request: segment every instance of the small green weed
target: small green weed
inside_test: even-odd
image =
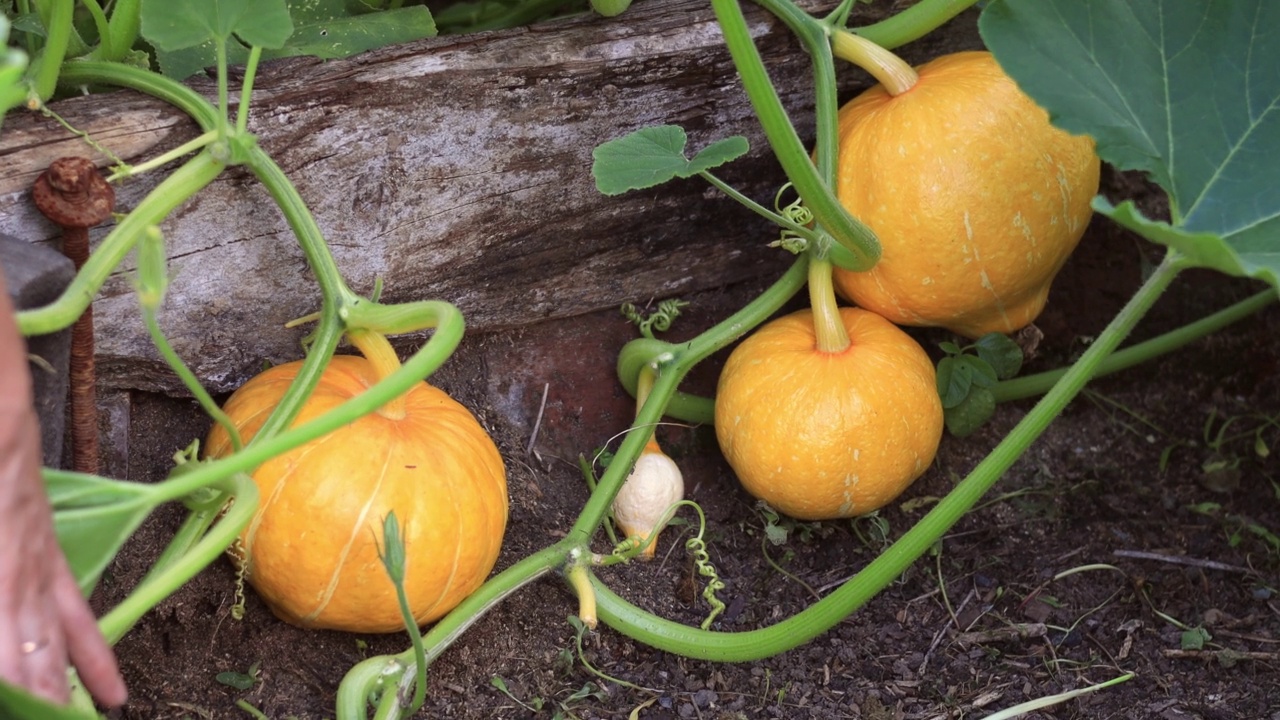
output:
[[[1206,643],[1212,639],[1210,633],[1203,627],[1197,626],[1182,632],[1180,636],[1180,646],[1182,650],[1200,650],[1204,648]]]
[[[247,672],[243,673],[232,671],[220,672],[215,676],[215,680],[219,683],[241,691],[250,691],[261,678],[260,662],[255,662],[248,668]]]
[[[1203,473],[1202,484],[1213,490],[1230,491],[1239,487],[1242,475],[1241,465],[1248,457],[1260,462],[1269,458],[1271,444],[1276,441],[1280,415],[1248,414],[1227,416],[1214,409],[1210,411],[1203,427],[1202,441],[1211,454],[1200,464]]]
[[[526,702],[521,700],[513,694],[502,677],[495,675],[489,680],[492,686],[523,708],[532,713],[539,714],[546,710],[551,713],[551,720],[578,720],[580,716],[575,713],[575,707],[589,700],[604,700],[607,696],[603,689],[591,681],[562,699],[547,699],[537,695]]]
[[[819,522],[805,522],[781,515],[764,501],[757,501],[755,509],[760,515],[764,522],[763,532],[770,543],[775,546],[785,545],[792,537],[803,543],[807,543],[815,539],[825,539],[834,531],[834,527],[830,524]]]
[[[1230,547],[1238,547],[1248,538],[1253,537],[1263,542],[1270,552],[1280,555],[1280,536],[1265,526],[1244,515],[1223,512],[1222,506],[1215,502],[1203,502],[1187,507],[1190,511],[1219,520],[1227,534],[1227,540]]]
[[[989,388],[998,382],[1015,377],[1021,369],[1024,357],[1021,347],[1007,336],[994,332],[983,336],[972,344],[962,347],[952,342],[943,342],[938,345],[946,355],[937,364],[937,388],[943,405],[946,428],[956,437],[967,437],[983,425],[994,413],[996,402]]]
[[[533,697],[527,702],[521,700],[514,695],[509,689],[504,679],[500,676],[495,675],[490,680],[490,684],[495,688],[520,706],[531,712],[536,713],[541,711],[545,702],[543,698],[538,696]]]
[[[888,520],[880,515],[878,510],[864,515],[850,519],[850,527],[861,543],[867,548],[877,553],[888,547],[891,543],[890,533],[891,529]]]

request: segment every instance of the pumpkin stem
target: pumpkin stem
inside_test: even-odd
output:
[[[401,368],[401,363],[394,349],[384,335],[370,330],[356,329],[347,331],[347,338],[360,352],[373,367],[378,381],[382,380]],[[391,400],[376,411],[380,415],[389,419],[397,420],[406,417],[406,393]]]
[[[832,278],[833,266],[829,260],[811,256],[809,262],[808,285],[816,338],[816,348],[819,352],[830,353],[841,353],[850,346],[851,342],[836,301]]]
[[[870,73],[877,79],[890,95],[897,96],[911,89],[919,80],[918,74],[909,64],[888,50],[856,34],[842,30],[833,30],[831,34],[832,49],[835,55],[862,68]]]
[[[638,415],[643,407],[654,385],[656,378],[656,373],[650,365],[641,366],[637,379],[636,402],[636,414]],[[661,453],[662,451],[656,440],[655,428],[647,428],[649,434],[648,441],[642,452],[647,453]]]
[[[596,630],[598,623],[596,594],[589,577],[586,564],[575,558],[570,560],[571,564],[567,572],[567,578],[579,601],[579,608],[578,617],[589,630]]]

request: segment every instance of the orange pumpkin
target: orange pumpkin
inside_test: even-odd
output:
[[[1053,279],[1081,238],[1092,214],[1090,203],[1098,188],[1100,167],[1092,138],[1072,135],[1051,125],[1047,113],[1023,93],[988,52],[963,52],[941,57],[920,67],[916,84],[894,95],[880,84],[847,103],[839,112],[839,198],[848,211],[874,230],[882,243],[882,259],[868,272],[836,271],[837,291],[848,299],[901,325],[942,326],[973,339],[989,332],[1012,333],[1033,321],[1044,307]]]
[[[252,474],[262,497],[260,509],[242,535],[238,558],[251,584],[280,619],[305,627],[376,633],[399,631],[404,627],[395,591],[378,556],[384,517],[394,510],[401,527],[407,556],[405,584],[411,610],[419,625],[438,619],[476,589],[487,577],[498,557],[508,515],[505,469],[496,446],[468,410],[438,389],[422,382],[405,395],[402,417],[381,410],[264,463]],[[259,429],[297,374],[300,361],[274,367],[250,380],[232,395],[224,408],[247,442]],[[335,355],[294,424],[303,424],[376,384],[379,374],[372,363],[361,357]],[[216,458],[232,452],[227,433],[218,425],[207,438],[206,454]]]
[[[874,313],[856,308],[839,308],[839,318],[849,335],[849,346],[838,352],[819,351],[812,310],[799,311],[766,323],[734,349],[723,368],[718,385],[715,406],[715,430],[723,454],[747,491],[789,516],[804,520],[836,519],[866,514],[891,502],[931,465],[944,427],[934,368],[925,351],[901,329]]]

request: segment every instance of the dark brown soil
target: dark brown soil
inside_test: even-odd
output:
[[[776,657],[741,665],[694,661],[646,648],[603,626],[583,643],[590,665],[641,690],[598,679],[576,659],[570,616],[577,607],[565,584],[553,577],[527,586],[479,621],[431,667],[429,701],[418,717],[465,718],[978,718],[1014,704],[1134,673],[1130,681],[1024,718],[1280,720],[1280,538],[1280,477],[1275,459],[1259,455],[1254,432],[1270,449],[1280,445],[1275,419],[1280,410],[1280,309],[1273,308],[1175,354],[1093,384],[937,548],[863,608],[811,643]],[[508,463],[512,513],[500,569],[561,537],[588,495],[575,461],[627,427],[632,405],[612,375],[615,353],[635,331],[613,311],[501,335],[471,338],[434,380],[472,407],[496,438]],[[114,718],[249,718],[235,703],[242,699],[273,719],[333,717],[334,694],[345,672],[364,657],[406,649],[407,638],[303,631],[277,621],[250,592],[244,621],[230,618],[235,575],[221,560],[146,617],[117,647],[133,698]],[[709,554],[727,586],[719,593],[729,607],[715,627],[733,632],[769,625],[800,611],[857,571],[916,520],[983,457],[1031,406],[1024,402],[1001,406],[990,425],[967,439],[945,438],[935,466],[880,517],[887,537],[869,520],[797,526],[783,546],[762,545],[763,516],[718,457],[710,428],[664,427],[661,438],[684,469],[689,496],[707,511]],[[1159,251],[1097,219],[1056,287],[1039,325],[1045,335],[1027,373],[1063,365],[1079,354],[1124,302]],[[682,547],[688,527],[666,531],[656,561],[601,572],[609,586],[664,617],[695,625],[707,614]],[[166,472],[173,452],[205,432],[207,423],[187,401],[138,394],[133,399],[131,478],[154,481]],[[1182,277],[1137,331],[1145,338],[1247,296],[1259,286],[1197,271]],[[177,508],[150,521],[114,565],[97,599],[106,607],[131,589],[180,519]],[[671,336],[691,335],[739,307],[773,278],[698,296]],[[218,683],[216,674],[255,667],[259,681],[247,692]],[[1183,626],[1207,631],[1203,650],[1184,650]],[[1216,447],[1205,437],[1230,418],[1232,438]],[[693,379],[692,388],[709,390],[716,374],[713,362]],[[547,400],[533,452],[526,452],[545,388]],[[1130,178],[1113,178],[1119,194],[1142,188]],[[923,331],[916,336],[931,349],[946,334]],[[493,686],[500,677],[511,696]],[[1206,472],[1217,461],[1230,469]]]

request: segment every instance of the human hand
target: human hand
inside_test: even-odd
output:
[[[37,696],[63,705],[69,700],[68,666],[75,666],[86,689],[103,705],[118,706],[126,700],[126,690],[111,647],[107,644],[57,542],[50,507],[40,475],[41,460],[39,426],[32,402],[31,382],[24,344],[14,322],[7,291],[0,275],[0,680],[13,684]]]
[[[23,688],[35,695],[62,704],[69,698],[67,667],[74,664],[88,692],[105,705],[122,705],[127,694],[113,654],[99,631],[95,619],[70,570],[53,531],[51,511],[39,475],[39,438],[36,417],[29,405],[15,413],[12,408],[0,410],[6,417],[0,418],[0,679]]]

